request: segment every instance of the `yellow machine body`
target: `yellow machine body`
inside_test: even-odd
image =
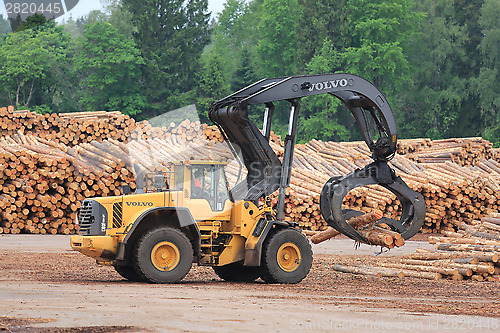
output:
[[[272,210],[266,206],[260,208],[250,201],[239,201],[231,202],[228,197],[218,203],[194,194],[194,170],[202,170],[213,175],[217,172],[222,176],[223,163],[189,161],[190,163],[178,163],[171,166],[172,171],[166,173],[170,189],[156,192],[90,199],[84,202],[78,216],[80,227],[80,234],[71,237],[71,248],[95,259],[101,264],[114,264],[118,261],[126,261],[128,252],[136,239],[134,235],[155,225],[164,223],[186,231],[195,249],[194,261],[201,265],[221,266],[245,260],[245,264],[258,266],[260,257],[256,250],[260,238],[265,236],[263,230],[268,222],[261,218]],[[214,184],[213,179],[211,185],[219,186],[222,192],[227,190],[224,177],[219,178],[220,184]],[[259,230],[255,231],[260,220]]]

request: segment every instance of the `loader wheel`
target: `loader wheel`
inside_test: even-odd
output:
[[[260,277],[267,283],[297,283],[306,277],[309,272],[312,265],[312,250],[309,242],[304,235],[295,229],[288,228],[282,229],[271,235],[265,240],[262,254],[261,271]]]
[[[134,269],[142,280],[152,283],[173,283],[182,280],[191,268],[193,257],[193,251],[192,246],[188,238],[179,230],[168,227],[162,227],[145,233],[139,241],[135,252]]]
[[[137,282],[142,281],[140,277],[131,266],[122,266],[114,265],[115,270],[119,275],[128,280],[133,282]]]
[[[213,269],[217,276],[226,281],[231,282],[253,282],[259,277],[260,273],[260,267],[247,266],[243,266],[243,262],[237,262],[222,266],[214,266]]]

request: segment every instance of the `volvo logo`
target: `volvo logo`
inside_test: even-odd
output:
[[[352,79],[350,83],[349,80],[345,79],[339,79],[333,80],[314,83],[309,83],[307,86],[308,91],[312,92],[313,91],[319,91],[340,87],[345,87],[349,85],[352,85]]]
[[[151,202],[126,202],[127,206],[144,207],[153,206],[153,203]]]

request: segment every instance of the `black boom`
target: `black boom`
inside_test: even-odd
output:
[[[237,159],[239,152],[248,171],[247,178],[235,186],[231,191],[232,198],[255,201],[264,196],[268,196],[279,188],[277,219],[282,221],[284,209],[285,190],[289,186],[293,157],[298,115],[300,108],[299,100],[304,97],[322,94],[330,94],[341,100],[349,109],[355,118],[362,135],[372,154],[374,162],[343,177],[335,177],[326,183],[321,194],[321,212],[328,224],[349,237],[361,241],[366,241],[358,232],[347,224],[346,220],[353,211],[343,212],[341,208],[342,200],[348,191],[356,187],[372,184],[379,184],[394,193],[399,199],[402,205],[402,216],[400,220],[385,219],[384,221],[402,233],[404,238],[409,238],[421,229],[425,215],[425,205],[421,195],[413,191],[397,176],[387,163],[396,150],[397,138],[397,130],[393,113],[385,97],[375,86],[363,78],[349,74],[333,74],[298,76],[264,79],[249,86],[212,104],[209,111],[209,117],[219,128]],[[284,141],[285,147],[282,163],[269,145],[271,125],[274,107],[273,101],[285,100],[291,103],[288,131]],[[264,123],[262,133],[248,118],[248,105],[265,104]],[[380,134],[376,140],[372,137],[369,126],[372,121]]]

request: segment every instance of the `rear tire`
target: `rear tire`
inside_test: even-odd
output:
[[[145,233],[140,239],[135,250],[134,261],[134,270],[142,280],[151,283],[173,283],[178,282],[184,278],[191,268],[193,259],[193,251],[192,246],[189,240],[180,230],[168,227],[161,227]]]
[[[221,266],[213,266],[214,272],[222,279],[229,282],[253,282],[259,277],[260,273],[260,267],[248,266],[243,266],[242,262],[236,262],[227,265]]]
[[[261,270],[261,278],[268,283],[283,283],[292,284],[297,283],[304,279],[309,272],[312,265],[312,251],[310,243],[304,235],[296,229],[288,228],[279,230],[265,240],[262,253]]]
[[[140,282],[141,280],[140,276],[139,276],[131,266],[119,266],[115,265],[117,266],[113,266],[115,270],[119,275],[127,280],[134,282]]]

